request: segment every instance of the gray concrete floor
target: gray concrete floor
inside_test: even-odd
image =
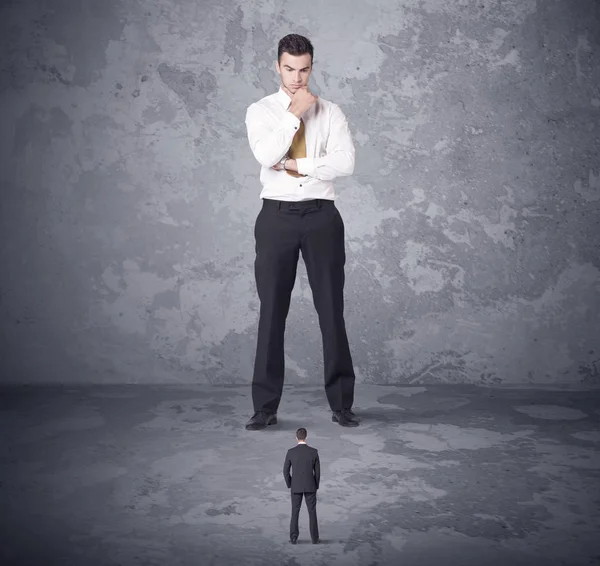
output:
[[[265,431],[247,432],[243,426],[251,414],[250,388],[123,386],[3,388],[0,392],[0,474],[2,502],[0,564],[7,565],[227,565],[434,565],[600,565],[600,392],[559,389],[489,389],[464,386],[390,387],[357,385],[355,411],[362,420],[359,428],[347,429],[331,422],[322,387],[286,387],[279,412],[279,424]],[[281,474],[286,450],[295,444],[294,431],[302,425],[308,429],[308,443],[319,449],[322,472],[317,508],[322,545],[310,544],[306,507],[301,510],[299,545],[289,544],[290,496]]]

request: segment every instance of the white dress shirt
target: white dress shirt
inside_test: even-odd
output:
[[[288,152],[295,134],[300,124],[300,120],[288,110],[292,100],[280,86],[278,92],[267,96],[249,106],[246,113],[246,126],[250,147],[256,159],[261,165],[260,180],[263,187],[259,198],[287,201],[298,201],[316,199],[335,200],[336,196],[334,190],[332,180],[337,177],[348,176],[354,172],[355,150],[346,117],[338,105],[320,97],[302,116],[305,126],[306,148],[307,158],[297,158],[298,173],[308,175],[304,177],[294,177],[284,170],[278,171],[272,169]]]

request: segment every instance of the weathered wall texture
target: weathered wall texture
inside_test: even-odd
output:
[[[251,381],[258,308],[253,276],[255,217],[259,209],[259,168],[248,147],[244,123],[245,107],[278,88],[274,63],[278,38],[293,31],[311,37],[316,51],[311,83],[316,93],[339,104],[348,116],[358,152],[355,176],[337,181],[336,189],[347,232],[347,325],[359,381],[375,383],[462,382],[481,383],[600,383],[600,9],[597,1],[472,0],[280,2],[262,0],[226,3],[213,0],[97,1],[40,0],[4,3],[0,10],[1,212],[1,379],[5,382],[187,382],[225,384]],[[301,262],[286,333],[288,383],[321,383],[321,340],[304,267]]]

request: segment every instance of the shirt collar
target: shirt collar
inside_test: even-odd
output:
[[[305,444],[306,446],[306,442],[304,441],[299,441],[298,444]]]
[[[287,110],[287,109],[291,103],[291,99],[288,94],[284,91],[282,87],[281,86],[276,94],[276,96],[278,100],[285,109]]]

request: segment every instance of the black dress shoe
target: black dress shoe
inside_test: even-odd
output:
[[[359,426],[359,422],[353,412],[349,409],[345,409],[341,411],[334,411],[332,415],[332,422],[338,422],[341,426],[350,427],[354,427]]]
[[[321,542],[320,539],[315,539],[317,540],[312,540],[312,544],[319,544]]]
[[[258,430],[265,429],[267,426],[277,424],[277,418],[276,414],[261,410],[256,412],[251,419],[247,422],[245,426],[246,430]]]
[[[297,544],[297,538],[295,537],[290,539],[291,544]]]

